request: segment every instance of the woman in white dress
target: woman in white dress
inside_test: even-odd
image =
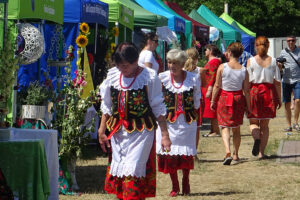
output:
[[[112,154],[112,159],[111,163],[108,167],[105,182],[105,189],[107,193],[115,194],[117,198],[125,200],[134,199],[142,199],[155,196],[156,184],[155,149],[154,133],[157,126],[156,121],[158,121],[162,135],[159,141],[159,145],[163,151],[170,151],[170,141],[165,118],[166,110],[163,100],[161,87],[161,83],[155,72],[152,70],[138,66],[138,50],[132,43],[122,43],[117,48],[113,58],[116,66],[108,71],[107,77],[100,86],[100,92],[102,100],[101,105],[102,116],[100,127],[98,131],[100,145],[104,152],[106,152],[106,147],[110,147],[109,139],[111,140]],[[106,127],[110,132],[108,136],[105,133]]]
[[[172,144],[172,148],[170,152],[165,152],[159,144],[161,137],[160,131],[158,128],[156,151],[158,155],[158,171],[165,173],[169,173],[172,183],[172,189],[169,195],[173,197],[178,195],[179,191],[180,191],[179,186],[177,171],[181,169],[183,173],[182,184],[182,191],[184,195],[190,194],[189,174],[190,170],[194,168],[194,157],[197,153],[196,146],[197,114],[197,110],[200,106],[200,102],[201,94],[199,78],[196,74],[183,70],[183,69],[187,56],[185,52],[177,49],[172,49],[167,54],[167,58],[169,71],[163,72],[159,74],[159,78],[161,79],[162,83],[164,98],[165,98],[164,102],[167,108],[167,124]]]
[[[156,71],[157,74],[159,70],[159,64],[156,60],[153,53],[156,49],[158,44],[158,36],[153,32],[152,32],[145,34],[145,35],[142,46],[142,50],[140,53],[138,61],[138,65],[142,67],[147,67],[151,68]]]

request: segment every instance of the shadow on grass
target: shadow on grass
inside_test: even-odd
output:
[[[188,195],[191,196],[216,196],[220,195],[225,196],[237,194],[242,194],[247,192],[239,192],[233,191],[229,191],[227,192],[215,192],[199,193],[192,193]]]
[[[97,144],[92,144],[94,145],[89,145],[83,148],[82,154],[83,156],[83,160],[93,160],[97,158],[98,157],[107,157],[108,154],[103,152],[99,145]]]
[[[90,193],[88,194],[95,193],[93,194],[105,193],[104,188],[104,184],[106,172],[106,166],[100,165],[96,165],[98,166],[77,166],[76,169],[76,176],[78,184],[80,188],[80,192],[85,193]]]

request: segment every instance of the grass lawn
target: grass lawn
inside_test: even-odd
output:
[[[171,199],[202,200],[233,200],[235,199],[262,200],[300,199],[300,165],[297,163],[280,163],[276,162],[276,155],[279,144],[281,140],[300,140],[300,133],[294,132],[289,136],[280,130],[286,127],[283,107],[278,111],[277,118],[270,121],[270,136],[268,145],[266,150],[266,154],[275,156],[274,158],[266,160],[259,160],[251,155],[253,140],[249,130],[249,122],[245,119],[244,124],[241,128],[242,138],[239,155],[243,162],[237,165],[225,166],[222,165],[222,160],[225,154],[222,138],[209,138],[201,137],[199,142],[198,155],[200,162],[195,163],[195,169],[191,171],[190,177],[191,191],[191,196],[180,196]],[[113,195],[109,195],[104,192],[103,187],[106,169],[107,158],[102,156],[100,150],[95,147],[91,147],[88,152],[86,160],[78,161],[76,171],[78,183],[80,187],[81,196],[68,196],[60,195],[60,199],[66,200],[81,199],[88,200],[111,199],[116,199]],[[158,172],[157,177],[157,188],[156,197],[151,199],[161,200],[170,199],[168,195],[171,189],[171,182],[169,176]],[[181,184],[181,173],[179,173],[179,179]],[[206,133],[206,131],[202,131],[201,134]]]

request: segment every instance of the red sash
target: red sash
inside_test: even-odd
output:
[[[243,95],[243,94],[242,90],[236,91],[229,91],[221,90],[221,96],[226,96],[226,101],[225,105],[229,107],[228,112],[230,114],[232,114],[233,110],[233,100],[235,95]]]

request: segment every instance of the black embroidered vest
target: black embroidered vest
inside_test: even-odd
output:
[[[124,91],[125,98],[124,105],[125,103],[123,116],[121,115],[120,110],[120,97],[122,93],[122,90],[120,91],[112,87],[110,88],[111,92],[112,104],[113,102],[112,109],[112,115],[109,119],[106,124],[109,131],[111,131],[116,128],[119,130],[122,126],[117,127],[117,124],[122,120],[123,126],[128,133],[132,133],[136,130],[142,132],[145,128],[149,131],[153,130],[153,128],[157,128],[156,120],[149,103],[147,92],[147,86],[145,86],[141,89],[135,90],[130,90]]]
[[[193,89],[192,89],[188,91],[184,91],[181,95],[183,100],[182,101],[184,113],[185,121],[189,124],[198,119],[197,118],[198,116],[194,108],[193,91]],[[164,97],[164,102],[167,108],[167,119],[165,119],[171,123],[174,123],[177,119],[178,116],[176,116],[177,108],[177,97],[176,93],[172,93],[172,92],[168,90],[163,86],[162,89]]]

